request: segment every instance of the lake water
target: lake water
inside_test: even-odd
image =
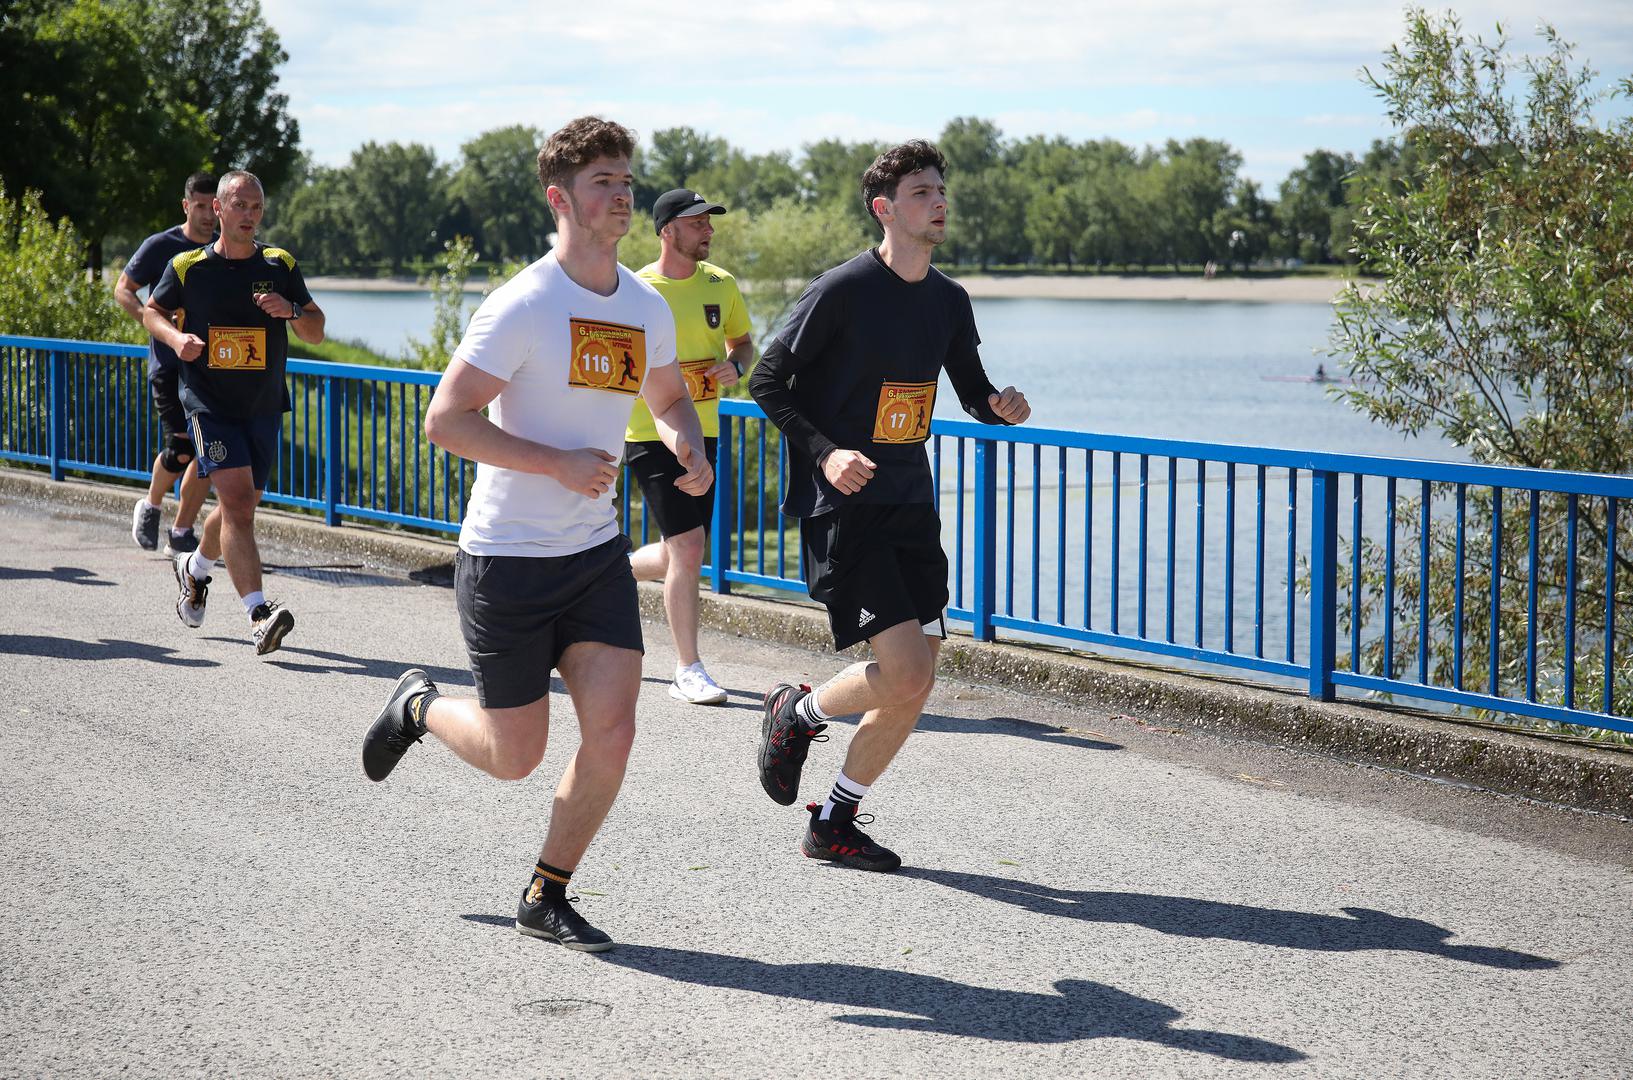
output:
[[[1290,379],[1312,375],[1318,363],[1334,364],[1321,355],[1333,319],[1325,304],[1158,301],[979,299],[974,302],[985,365],[995,385],[1021,387],[1033,406],[1033,425],[1080,430],[1349,453],[1465,460],[1467,456],[1435,437],[1405,439],[1330,397],[1329,386]],[[433,307],[425,292],[378,293],[319,290],[333,337],[358,340],[385,355],[400,355],[410,337],[427,334]],[[938,395],[937,416],[963,416],[946,381]]]

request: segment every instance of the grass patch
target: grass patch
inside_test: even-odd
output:
[[[407,366],[401,358],[387,357],[370,349],[360,341],[350,340],[325,339],[322,343],[315,345],[292,339],[290,343],[290,356],[329,362],[389,367],[403,367]]]

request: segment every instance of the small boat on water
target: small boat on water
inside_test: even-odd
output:
[[[1319,365],[1313,375],[1265,375],[1260,377],[1264,381],[1326,384],[1347,384],[1351,382],[1349,378],[1328,374],[1323,365]]]

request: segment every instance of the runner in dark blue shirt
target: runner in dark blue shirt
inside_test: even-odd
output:
[[[863,200],[883,232],[882,244],[821,276],[806,290],[749,381],[751,392],[792,448],[790,481],[782,512],[800,518],[807,589],[827,608],[837,650],[867,639],[876,660],[848,667],[817,690],[780,682],[766,696],[758,765],[762,786],[777,803],[793,804],[809,743],[833,716],[863,714],[826,804],[811,803],[801,850],[807,856],[875,872],[895,870],[902,860],[856,827],[857,805],[911,734],[933,686],[948,597],[947,564],[925,448],[938,380],[944,368],[966,412],[987,424],[1019,424],[1030,415],[1025,398],[1012,387],[995,391],[982,369],[973,312],[964,289],[931,266],[932,252],[946,237],[945,159],[931,144],[915,140],[881,154],[862,177]]]
[[[168,346],[150,337],[147,377],[160,423],[162,449],[154,460],[148,494],[134,505],[132,536],[141,549],[157,550],[163,494],[182,476],[181,494],[174,524],[166,535],[165,554],[171,557],[197,548],[193,525],[211,485],[199,474],[194,461],[196,453],[178,395],[180,362]],[[202,172],[192,174],[185,183],[182,204],[184,223],[146,238],[125,266],[114,287],[115,298],[121,308],[139,322],[143,321],[143,302],[137,291],[155,286],[172,259],[178,254],[205,246],[215,239],[217,221],[214,208],[216,177]]]
[[[215,244],[175,256],[148,300],[144,321],[153,337],[170,347],[182,362],[180,399],[192,428],[201,475],[212,476],[219,504],[206,520],[199,548],[190,555],[178,555],[173,565],[180,593],[175,610],[186,626],[202,625],[211,570],[224,551],[230,576],[251,618],[253,639],[260,655],[275,650],[295,623],[290,610],[264,597],[260,559],[254,536],[254,515],[278,451],[283,414],[290,406],[284,378],[289,326],[304,342],[322,342],[326,317],[313,301],[292,254],[254,241],[266,200],[259,180],[249,173],[236,170],[221,179],[215,203],[222,233]]]

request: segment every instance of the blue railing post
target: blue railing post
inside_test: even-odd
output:
[[[50,476],[55,482],[65,479],[64,463],[67,447],[67,356],[59,350],[51,350],[48,354],[47,377],[47,436]]]
[[[1336,472],[1317,470],[1312,472],[1309,638],[1309,695],[1316,700],[1331,701],[1336,697],[1333,676],[1336,659],[1337,616],[1337,570],[1338,476]]]
[[[997,444],[990,439],[977,437],[974,441],[975,475],[973,522],[974,526],[973,543],[974,575],[972,605],[973,636],[980,641],[994,641],[993,617],[996,597],[997,557],[997,525],[996,502]]]
[[[323,428],[324,494],[324,514],[326,525],[333,526],[341,524],[339,507],[345,470],[345,453],[341,443],[341,403],[337,388],[337,379],[331,376],[322,378],[324,410]]]
[[[719,417],[719,432],[716,449],[714,499],[711,527],[711,556],[710,579],[712,591],[718,594],[730,594],[730,585],[726,573],[731,548],[730,539],[732,512],[734,505],[732,494],[735,490],[734,461],[732,452],[734,417],[723,412]]]

